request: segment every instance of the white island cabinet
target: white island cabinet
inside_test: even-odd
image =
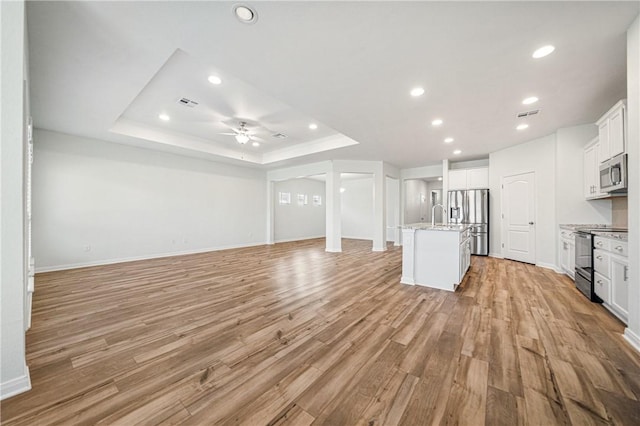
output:
[[[420,223],[403,226],[403,250],[401,283],[413,285],[419,285],[451,291],[455,291],[456,287],[461,283],[470,265],[470,225],[453,225],[445,226],[439,225],[433,226]]]

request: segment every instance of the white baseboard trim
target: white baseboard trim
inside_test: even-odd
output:
[[[386,247],[373,247],[372,250],[374,252],[382,252],[386,251]]]
[[[352,236],[342,235],[342,237],[340,238],[347,239],[362,240],[369,241],[373,241],[373,239],[372,238],[362,237],[356,237]]]
[[[489,253],[488,256],[491,257],[496,258],[503,259],[503,256],[501,254],[497,253]]]
[[[29,371],[28,366],[25,365],[25,374],[16,378],[0,383],[0,401],[16,395],[27,391],[31,389],[31,385]]]
[[[327,252],[336,253],[341,253],[342,251],[340,247],[340,249],[332,248],[325,248],[326,253]]]
[[[50,272],[74,269],[88,267],[99,266],[145,260],[160,258],[194,254],[232,249],[251,247],[266,245],[266,242],[254,242],[250,243],[224,246],[212,247],[200,249],[155,254],[112,259],[92,261],[90,262],[82,262],[70,264],[38,267],[36,269],[36,273]]]
[[[275,240],[275,243],[284,243],[288,242],[301,241],[315,239],[325,238],[325,234],[321,234],[323,235],[313,236],[303,237],[287,239],[281,239]]]
[[[560,268],[553,264],[543,263],[536,263],[535,267],[536,266],[544,268],[553,270],[558,273],[564,273]]]
[[[639,336],[632,331],[627,327],[624,332],[623,337],[626,341],[627,340],[636,351],[640,352],[640,336]]]
[[[415,282],[413,278],[410,278],[402,276],[400,282],[400,283],[410,285],[415,285]]]

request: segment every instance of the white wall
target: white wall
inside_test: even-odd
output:
[[[625,336],[640,352],[640,166],[640,115],[640,14],[627,31],[627,109],[628,126],[627,130],[628,140],[629,184],[628,207],[629,229],[629,319],[628,327],[625,331]]]
[[[405,189],[404,222],[406,224],[422,222],[427,222],[427,206],[429,195],[429,190],[427,182],[421,179],[409,179],[404,181]],[[424,202],[421,201],[421,196],[424,196]]]
[[[448,170],[449,166],[448,160],[444,160],[438,164],[401,170],[400,173],[401,178],[400,185],[400,207],[401,211],[400,214],[401,224],[411,223],[406,220],[407,216],[405,211],[407,203],[407,196],[405,183],[407,180],[440,177],[438,176],[443,176],[443,193],[446,193],[447,183],[447,175],[443,174],[443,170]]]
[[[275,221],[274,228],[275,242],[299,240],[325,236],[326,215],[325,210],[325,182],[311,179],[303,178],[299,179],[293,179],[275,183],[274,190],[274,217]],[[279,192],[286,192],[291,194],[291,204],[279,204]],[[313,195],[320,195],[323,203],[317,207],[313,205]],[[301,204],[298,200],[298,194],[303,194],[307,196],[307,204]]]
[[[412,223],[425,222],[430,223],[432,214],[431,191],[435,190],[439,190],[441,194],[439,199],[435,202],[442,205],[444,200],[442,193],[443,186],[442,181],[429,181],[421,179],[408,179],[404,181],[405,187],[404,223]],[[442,209],[436,210],[436,223],[443,223]],[[424,196],[424,202],[421,201],[421,196]]]
[[[490,239],[491,255],[501,256],[501,245],[502,241],[501,232],[501,181],[503,177],[532,171],[535,172],[535,197],[536,265],[556,268],[556,220],[555,215],[556,207],[556,167],[555,138],[554,134],[490,154],[490,164],[489,168],[490,180]]]
[[[21,0],[12,2],[0,2],[0,38],[1,42],[0,57],[1,110],[0,115],[0,138],[2,142],[0,149],[0,236],[0,400],[30,389],[29,371],[25,362],[26,262],[24,226],[25,203],[23,186],[25,138],[24,131],[26,119],[23,107],[28,108],[23,92],[23,82],[27,77],[24,66],[26,62],[25,31],[25,5]]]
[[[431,198],[431,192],[434,191],[439,190],[440,192],[439,198],[436,199],[436,204],[440,204],[445,205],[445,200],[446,196],[443,192],[443,185],[441,181],[428,181],[427,184],[427,222],[432,222],[433,204]],[[441,208],[437,208],[435,212],[436,214],[436,223],[443,223],[447,220],[445,215],[443,219],[443,212]]]
[[[47,131],[37,131],[35,135],[35,159],[33,169],[33,229],[34,253],[38,270],[58,269],[182,253],[202,251],[264,243],[266,233],[265,190],[266,176],[263,171],[232,166]]]
[[[364,177],[357,179],[343,179],[341,185],[345,190],[341,195],[342,237],[347,238],[373,240],[374,230],[374,182],[373,177]]]

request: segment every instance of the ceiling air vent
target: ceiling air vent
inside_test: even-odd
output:
[[[287,137],[285,134],[280,133],[276,133],[272,135],[272,137],[280,139],[283,139]]]
[[[188,107],[193,108],[198,105],[198,102],[183,97],[178,100],[178,103]]]
[[[540,112],[539,108],[538,110],[534,110],[523,112],[521,112],[517,114],[517,118],[521,118],[538,114]]]

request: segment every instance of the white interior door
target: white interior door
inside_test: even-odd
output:
[[[502,234],[503,254],[504,258],[535,264],[536,257],[535,246],[535,208],[534,187],[535,175],[533,171],[528,173],[503,177],[502,186]]]

